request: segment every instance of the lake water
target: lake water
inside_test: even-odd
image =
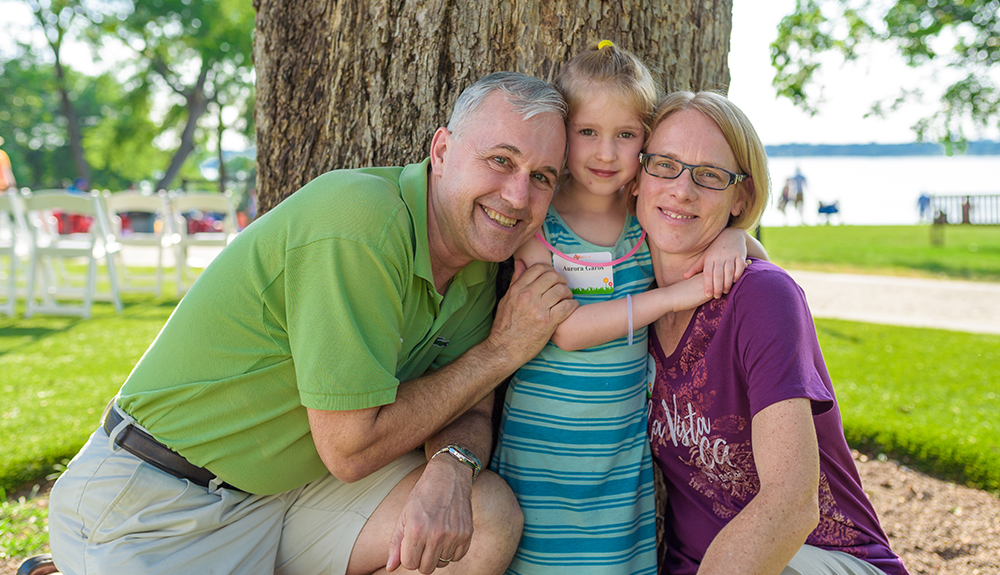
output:
[[[839,212],[830,222],[854,225],[911,225],[919,222],[918,199],[920,195],[1000,194],[1000,156],[885,156],[869,157],[847,156],[823,156],[819,157],[778,157],[768,159],[771,182],[771,200],[762,220],[763,227],[823,223],[826,217],[818,214],[819,203],[839,202]],[[776,208],[786,179],[794,175],[797,167],[806,178],[803,211],[801,219],[791,203],[783,213]]]

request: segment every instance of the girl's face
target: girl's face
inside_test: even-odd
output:
[[[640,223],[647,232],[651,247],[661,252],[691,257],[702,253],[728,224],[730,216],[739,215],[745,204],[738,184],[731,185],[720,192],[695,185],[690,170],[685,169],[676,179],[665,179],[652,176],[644,171],[639,175],[635,193],[638,197],[636,210]],[[691,165],[709,165],[740,173],[736,159],[722,131],[714,121],[697,110],[690,109],[672,113],[654,129],[647,146],[647,153],[663,155]]]
[[[568,126],[568,151],[567,166],[575,183],[590,193],[603,196],[617,193],[623,186],[633,180],[639,168],[638,155],[643,148],[644,129],[639,117],[621,98],[608,90],[598,90],[585,100],[571,117]]]

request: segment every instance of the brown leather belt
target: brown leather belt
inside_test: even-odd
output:
[[[186,479],[207,489],[211,481],[216,478],[215,474],[204,468],[193,465],[182,456],[165,445],[156,440],[144,430],[130,423],[119,433],[114,442],[125,450],[160,470],[180,479]],[[123,418],[113,406],[109,406],[103,423],[103,427],[110,437],[115,428],[122,422]],[[226,483],[220,483],[219,486],[230,489],[238,489]]]

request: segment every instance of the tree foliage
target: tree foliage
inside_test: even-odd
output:
[[[0,64],[0,121],[5,139],[4,149],[11,157],[15,177],[20,185],[36,188],[62,187],[79,174],[75,171],[72,151],[67,128],[67,118],[63,115],[54,64],[42,61],[29,51],[19,57]],[[130,98],[113,75],[107,73],[91,77],[64,66],[64,84],[71,97],[81,135],[81,144],[95,185],[116,190],[146,178],[152,169],[165,162],[165,154],[154,147],[150,137],[157,129],[149,118],[149,100]]]
[[[787,97],[807,111],[815,114],[819,100],[811,86],[826,54],[837,54],[848,62],[862,57],[866,46],[881,44],[893,46],[909,66],[932,68],[939,66],[959,73],[960,78],[944,89],[937,110],[913,126],[919,140],[939,140],[950,150],[955,145],[962,147],[972,131],[1000,127],[1000,93],[995,81],[995,73],[1000,67],[1000,0],[890,0],[874,3],[863,0],[798,0],[795,11],[780,22],[777,39],[771,44],[771,57],[776,73],[773,83],[779,96]],[[927,96],[923,86],[903,86],[898,97],[892,102],[875,102],[872,112],[880,115]],[[930,82],[936,89],[941,83]]]
[[[120,38],[137,56],[132,83],[140,90],[148,90],[151,84],[171,94],[171,109],[166,113],[161,129],[177,134],[171,138],[176,148],[158,183],[157,188],[168,188],[178,175],[188,155],[195,149],[199,135],[199,122],[212,105],[232,105],[241,109],[252,105],[253,72],[251,58],[254,12],[249,2],[241,0],[135,0],[131,2],[119,2],[119,12],[103,21],[102,32]]]

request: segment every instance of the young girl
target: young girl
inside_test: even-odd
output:
[[[646,436],[646,403],[647,325],[666,312],[692,308],[726,291],[745,266],[747,235],[741,231],[725,231],[706,260],[719,280],[717,289],[712,278],[695,277],[667,288],[648,289],[654,276],[644,234],[627,204],[629,196],[622,189],[631,185],[639,169],[647,122],[660,93],[651,72],[633,55],[606,42],[571,59],[560,71],[555,84],[569,102],[567,176],[554,197],[541,233],[518,250],[514,257],[529,265],[539,262],[551,263],[564,274],[582,306],[560,326],[544,350],[516,373],[508,388],[492,467],[507,481],[520,501],[525,520],[521,542],[508,574],[656,574],[654,490],[650,452]],[[755,244],[754,256],[763,249]]]

